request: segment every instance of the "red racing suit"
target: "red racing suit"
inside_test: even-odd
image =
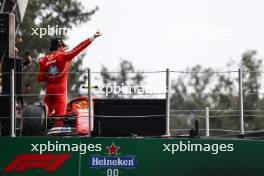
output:
[[[44,103],[48,106],[48,113],[50,117],[54,111],[54,116],[61,116],[65,115],[66,111],[67,103],[67,82],[69,65],[72,59],[88,46],[93,40],[92,38],[89,38],[84,41],[68,52],[59,51],[54,51],[50,52],[39,60],[39,67],[37,77],[38,82],[46,81],[46,94],[44,99]]]

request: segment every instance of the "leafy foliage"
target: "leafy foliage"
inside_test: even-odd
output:
[[[133,86],[137,86],[141,85],[144,79],[145,78],[143,74],[139,72],[136,72],[136,70],[133,65],[132,62],[125,60],[123,60],[121,61],[116,73],[113,73],[109,72],[107,68],[103,65],[101,71],[101,80],[104,85],[113,85],[114,83],[117,85],[122,86],[120,85]],[[121,98],[120,95],[117,95],[112,93],[110,94],[109,94],[108,98]],[[125,96],[131,98],[134,96],[132,95],[128,96]],[[132,94],[135,94],[137,92],[132,92]]]
[[[172,124],[172,128],[191,128],[187,124],[191,118],[194,120],[199,120],[202,128],[204,128],[204,118],[197,118],[205,115],[203,111],[192,111],[195,110],[203,110],[208,106],[212,111],[211,115],[216,117],[211,119],[211,128],[218,128],[235,130],[239,130],[239,105],[238,82],[238,71],[222,72],[213,72],[211,68],[204,68],[198,65],[190,69],[186,69],[185,73],[178,77],[176,81],[173,81],[172,88],[175,92],[171,99],[171,108],[175,110],[171,115],[182,115],[188,117],[184,119],[174,118]],[[260,113],[251,110],[257,110],[263,108],[264,98],[259,96],[258,92],[261,86],[261,79],[260,74],[262,66],[262,62],[261,59],[256,58],[257,52],[253,50],[247,50],[242,56],[240,63],[227,63],[230,69],[239,67],[243,69],[243,84],[244,104],[246,124],[246,130],[259,130],[264,128],[264,123],[257,117]],[[177,110],[191,110],[183,113]],[[222,111],[214,111],[215,110],[224,110]]]

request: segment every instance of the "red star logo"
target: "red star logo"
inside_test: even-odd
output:
[[[113,155],[111,154],[116,155],[117,155],[118,149],[120,149],[120,147],[116,146],[114,143],[114,141],[111,145],[111,146],[106,147],[108,151],[108,155]]]

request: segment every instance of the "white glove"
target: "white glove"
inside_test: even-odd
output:
[[[102,35],[101,31],[99,30],[97,30],[95,34],[93,36],[94,39]]]

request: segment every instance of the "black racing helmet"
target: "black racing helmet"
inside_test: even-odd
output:
[[[62,47],[60,46],[66,47],[66,46],[62,39],[60,38],[56,38],[52,39],[50,44],[51,46],[50,47],[50,51],[55,51],[60,47]]]

